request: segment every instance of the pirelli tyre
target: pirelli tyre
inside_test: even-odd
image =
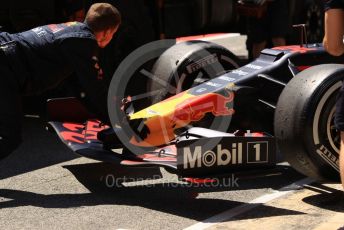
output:
[[[132,52],[120,65],[117,69],[113,77],[109,88],[108,103],[109,118],[113,127],[117,127],[122,123],[124,115],[123,110],[128,114],[132,114],[148,107],[182,91],[202,83],[233,69],[239,67],[239,62],[237,57],[225,48],[212,43],[200,41],[191,41],[175,44],[175,40],[159,40],[147,44]],[[137,134],[145,135],[146,129],[142,129],[144,122],[142,119],[134,119],[126,126],[122,126],[122,133],[118,135],[121,143],[129,143],[131,137]],[[210,127],[214,127],[215,130],[228,128],[232,116],[220,116],[215,119],[208,119],[207,115],[199,119],[208,121],[203,126]],[[136,155],[148,150],[128,144],[126,147]],[[123,104],[120,110],[118,104],[121,104],[121,97],[128,100],[122,100]],[[182,128],[179,130],[174,130],[175,133],[186,131]],[[211,85],[210,88],[215,86]]]
[[[155,63],[152,69],[152,73],[155,78],[148,85],[148,91],[155,92],[160,91],[153,99],[153,104],[161,101],[169,97],[179,93],[185,90],[209,80],[224,73],[237,68],[240,66],[238,58],[231,52],[227,49],[219,45],[204,41],[189,41],[185,42],[179,43],[168,49],[161,55]]]
[[[344,65],[334,64],[325,64],[309,68],[298,74],[289,82],[281,94],[276,109],[274,123],[275,134],[277,141],[278,148],[293,168],[305,175],[321,181],[339,181],[339,152],[340,136],[334,126],[334,117],[336,97],[338,92],[342,85],[342,81],[344,78]]]

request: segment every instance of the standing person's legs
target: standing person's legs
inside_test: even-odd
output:
[[[336,108],[335,121],[335,125],[338,130],[340,130],[341,141],[340,144],[339,163],[341,179],[343,187],[344,189],[344,85],[343,85],[339,92],[338,96],[337,97]]]
[[[340,172],[341,180],[343,188],[344,188],[344,132],[341,132],[341,140],[340,153],[339,160],[340,168]]]
[[[272,2],[271,2],[268,7],[268,18],[270,27],[269,32],[270,30],[270,35],[273,46],[285,46],[286,44],[286,40],[285,38],[288,32],[289,27],[289,23],[288,21],[289,15],[288,8],[289,8],[287,0],[276,0]]]
[[[251,53],[251,59],[255,59],[259,56],[261,51],[266,48],[267,40],[266,20],[265,16],[262,18],[249,18],[248,21],[248,38],[252,44]]]
[[[21,142],[22,111],[21,110],[21,97],[19,93],[18,85],[11,72],[4,62],[7,61],[2,57],[0,57],[0,160],[6,157],[18,147]]]

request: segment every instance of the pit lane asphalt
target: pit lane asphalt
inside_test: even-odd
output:
[[[271,193],[304,177],[288,166],[282,165],[272,170],[232,176],[238,178],[237,184],[227,182],[208,187],[190,186],[178,180],[178,178],[162,169],[151,169],[117,168],[112,165],[98,162],[76,156],[59,141],[55,134],[47,132],[44,128],[45,123],[39,119],[30,119],[26,118],[24,124],[24,142],[19,150],[6,159],[0,162],[0,229],[90,229],[94,228],[117,229],[181,229],[186,228],[227,210],[237,207],[265,194]],[[257,212],[255,218],[250,215],[240,215],[240,221],[258,219],[272,216],[287,221],[293,216],[308,218],[305,212],[276,206],[263,205],[264,211]],[[125,187],[118,188],[113,186],[116,178],[136,178],[136,182],[130,182],[124,183]],[[217,225],[211,227],[215,229],[227,228],[236,221]],[[160,178],[155,180],[143,180],[146,178]],[[309,217],[319,220],[319,215]]]

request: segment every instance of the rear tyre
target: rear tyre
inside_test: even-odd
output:
[[[279,150],[284,154],[285,158],[296,170],[305,175],[321,181],[339,181],[339,151],[340,137],[334,126],[334,117],[336,98],[338,92],[342,85],[342,81],[344,78],[344,65],[332,64],[326,64],[312,67],[300,73],[289,82],[281,94],[276,108],[274,124],[275,134]]]

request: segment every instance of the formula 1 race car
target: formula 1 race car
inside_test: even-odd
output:
[[[123,62],[114,75],[109,91],[108,105],[111,127],[92,117],[88,116],[86,111],[76,99],[54,99],[49,101],[50,124],[65,144],[77,154],[94,159],[129,166],[161,166],[181,176],[200,177],[254,169],[273,167],[276,163],[277,152],[282,153],[286,160],[299,172],[316,179],[335,181],[339,180],[339,136],[333,124],[336,94],[341,87],[344,76],[344,57],[334,57],[329,55],[320,44],[305,44],[265,49],[256,60],[240,67],[238,60],[230,51],[218,45],[202,41],[188,41],[179,43],[168,48],[161,42],[144,46],[140,52],[134,52]],[[125,99],[121,106],[117,101]]]

